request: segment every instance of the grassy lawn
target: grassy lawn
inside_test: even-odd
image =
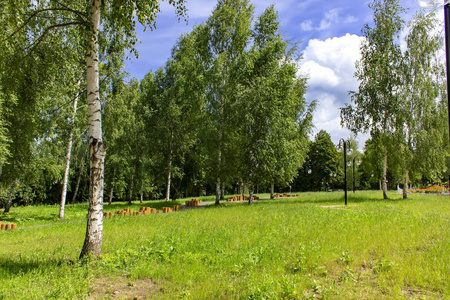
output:
[[[57,220],[58,206],[21,207],[6,216],[0,215],[0,220],[18,222],[18,230],[0,232],[0,299],[110,299],[147,299],[313,299],[450,299],[450,196],[414,195],[403,201],[400,195],[392,193],[389,200],[383,201],[381,191],[349,193],[349,207],[337,206],[343,204],[343,193],[304,193],[296,198],[256,201],[253,205],[229,203],[220,206],[186,210],[175,213],[105,219],[104,224],[103,253],[100,259],[77,260],[84,240],[86,205],[67,206],[65,221]],[[129,206],[124,203],[105,205],[105,211],[113,211],[127,207],[137,209],[141,206],[159,207],[167,206],[165,202],[152,202]]]

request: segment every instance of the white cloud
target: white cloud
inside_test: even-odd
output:
[[[313,25],[312,27],[312,22],[311,20],[307,20],[307,21],[302,22],[300,26],[303,31],[310,31],[314,30]]]
[[[359,19],[351,15],[344,17],[341,16],[341,9],[335,8],[326,12],[323,17],[319,22],[318,26],[314,26],[313,21],[311,20],[306,20],[300,24],[300,28],[304,31],[324,31],[329,29],[333,26],[339,26],[339,24],[348,24],[357,22]]]
[[[353,77],[355,70],[355,62],[360,59],[360,45],[364,38],[354,35],[346,34],[345,36],[328,39],[324,41],[313,39],[309,41],[308,45],[303,53],[304,62],[302,67],[309,70],[311,77],[310,84],[313,88],[318,80],[322,81],[320,77],[327,76],[325,83],[329,82],[328,86],[332,88],[336,87],[336,81],[340,83],[339,89],[347,91],[354,88],[356,81]],[[326,68],[331,71],[323,72]],[[328,77],[331,73],[334,76]],[[317,78],[313,77],[314,74]]]
[[[327,67],[322,66],[313,60],[309,60],[302,64],[302,71],[307,73],[310,78],[308,82],[309,86],[318,87],[335,87],[339,84],[340,80],[333,70]]]
[[[358,18],[355,17],[350,15],[351,16],[347,16],[343,21],[344,25],[345,24],[355,23],[358,22]]]
[[[355,71],[355,63],[360,57],[360,48],[363,37],[347,34],[345,36],[332,38],[324,40],[311,39],[303,52],[303,61],[301,64],[301,72],[309,74],[308,90],[305,96],[308,101],[316,100],[320,103],[314,116],[315,132],[323,129],[330,133],[334,142],[336,142],[342,137],[346,137],[350,136],[350,132],[346,129],[341,127],[340,122],[340,109],[345,103],[349,103],[348,91],[358,89],[358,83],[353,76]]]

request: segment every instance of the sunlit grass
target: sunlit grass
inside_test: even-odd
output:
[[[242,203],[231,203],[168,214],[113,218],[104,220],[103,256],[98,260],[77,261],[84,238],[86,205],[77,205],[66,210],[67,218],[63,221],[57,220],[57,206],[15,208],[10,218],[23,218],[24,224],[18,223],[18,231],[0,232],[0,299],[86,298],[89,292],[97,288],[92,278],[128,277],[130,281],[151,278],[161,291],[156,294],[147,294],[148,298],[223,299],[248,298],[257,299],[304,298],[347,299],[406,299],[410,298],[441,299],[450,297],[450,202],[449,196],[415,195],[404,201],[400,195],[390,194],[390,200],[381,200],[381,191],[349,193],[349,206],[343,207],[343,193],[303,193],[297,198],[256,201],[252,206]],[[115,203],[111,207],[105,204],[105,211],[113,211],[127,207],[137,209],[141,206],[161,207],[169,205],[163,201],[152,201],[142,204]]]

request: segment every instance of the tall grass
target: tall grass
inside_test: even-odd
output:
[[[9,218],[23,218],[23,227],[19,221],[19,231],[0,232],[0,299],[87,298],[89,294],[99,288],[97,278],[114,282],[114,278],[128,277],[131,286],[142,279],[151,279],[159,288],[147,294],[147,298],[164,299],[306,299],[310,298],[339,299],[405,299],[412,298],[439,299],[450,298],[450,198],[442,196],[415,195],[404,201],[396,194],[390,194],[391,200],[380,200],[380,192],[359,192],[349,195],[349,207],[343,207],[343,193],[305,193],[296,198],[257,201],[253,205],[229,203],[216,207],[188,210],[175,213],[106,219],[104,223],[103,254],[100,259],[78,260],[85,229],[85,206],[75,206],[67,210],[67,220],[59,221],[51,215],[56,207],[37,207],[17,208]],[[110,209],[105,204],[105,210],[113,211],[127,205],[121,202]],[[166,202],[150,202],[144,206],[166,206]],[[108,292],[104,292],[105,299],[113,296]]]

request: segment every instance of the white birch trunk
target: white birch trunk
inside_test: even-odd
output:
[[[271,190],[270,199],[274,199],[274,183],[272,183],[271,186]]]
[[[107,204],[111,205],[112,203],[113,194],[114,190],[113,185],[110,190],[109,201],[109,203]]]
[[[87,90],[87,97],[89,117],[89,144],[90,166],[89,205],[87,220],[86,236],[80,256],[82,258],[90,254],[95,256],[99,256],[101,252],[102,237],[103,229],[103,189],[104,161],[106,149],[102,139],[101,110],[99,87],[98,37],[98,33],[100,22],[100,10],[101,0],[90,0],[90,17],[92,24],[92,32],[87,31],[87,37],[89,40],[89,47],[86,62],[87,68],[86,72]]]
[[[75,127],[75,120],[79,95],[78,91],[74,99],[72,117],[70,124],[70,130],[68,143],[66,155],[66,163],[64,175],[60,206],[59,219],[64,220],[64,214],[66,199],[68,182],[69,176],[71,156],[71,152],[73,143],[73,135]],[[80,81],[77,82],[77,88],[79,87]]]
[[[383,197],[384,199],[388,199],[387,192],[387,151],[385,150],[384,149],[383,167],[383,176],[382,183]]]
[[[220,199],[223,200],[225,200],[225,186],[226,186],[225,182],[222,182],[221,193]]]
[[[8,200],[5,206],[4,213],[8,213],[9,212],[12,205],[12,198],[14,193],[15,185],[16,187],[16,182],[14,181],[10,186],[9,194],[8,199]]]
[[[143,192],[141,192],[140,195],[140,202],[142,205],[143,201]]]
[[[408,181],[408,173],[409,173],[407,168],[406,167],[404,180],[403,195],[403,199],[407,199],[407,195]]]
[[[72,198],[71,204],[74,204],[76,199],[79,188],[80,183],[82,175],[83,170],[83,166],[82,169],[81,169],[77,179],[76,187]]]
[[[171,178],[172,160],[172,149],[170,149],[169,159],[168,166],[167,182],[166,189],[166,195],[165,199],[166,201],[170,201],[170,194],[171,182]]]
[[[109,205],[113,204],[112,203],[113,194],[114,190],[114,183],[116,172],[116,168],[114,168],[113,174],[113,178],[111,182],[111,188],[109,198]]]
[[[136,169],[136,165],[135,164],[133,171],[131,182],[129,196],[129,200],[128,202],[130,206],[132,204],[132,200],[134,185]]]
[[[248,203],[250,206],[253,202],[253,198],[252,200],[253,196],[253,185],[249,185],[249,198]]]
[[[222,158],[222,132],[220,128],[219,133],[219,143],[218,152],[217,169],[216,188],[216,192],[215,205],[219,205],[220,203],[221,182],[220,174],[221,170]]]

